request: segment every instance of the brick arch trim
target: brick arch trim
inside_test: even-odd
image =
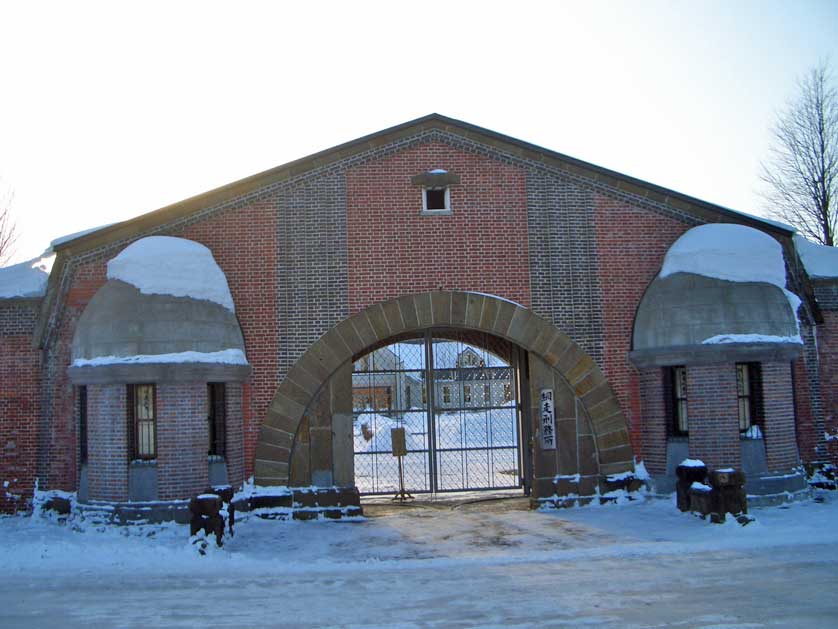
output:
[[[602,475],[633,470],[633,452],[630,445],[626,421],[613,390],[594,361],[568,337],[551,323],[519,304],[494,296],[472,292],[438,291],[404,296],[375,304],[346,319],[328,331],[305,352],[290,370],[278,388],[261,426],[255,453],[255,482],[259,485],[288,485],[290,461],[295,434],[308,407],[321,388],[340,367],[369,348],[397,335],[438,327],[460,328],[486,332],[506,339],[537,355],[561,374],[581,401],[590,420],[596,443]]]

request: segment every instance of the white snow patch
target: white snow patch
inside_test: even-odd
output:
[[[702,491],[712,491],[711,487],[705,484],[696,481],[691,484],[691,489],[694,489]]]
[[[74,360],[72,366],[77,367],[110,365],[119,364],[133,364],[188,363],[206,363],[237,364],[244,365],[248,364],[245,355],[241,349],[227,349],[214,352],[204,352],[188,351],[176,353],[147,355],[119,356],[105,356],[88,359],[79,358]]]
[[[519,303],[507,298],[492,294],[474,291],[466,291],[472,294],[488,297],[496,299],[510,303],[514,305],[523,308],[527,308]]]
[[[683,234],[670,248],[665,257],[660,276],[665,277],[681,271],[730,281],[747,282],[766,282],[784,289],[786,282],[786,275],[782,249],[778,242],[766,234],[753,228],[731,224],[708,224],[692,228]]]
[[[447,174],[448,172],[447,170],[441,169],[434,169],[429,171],[430,174]]]
[[[0,298],[42,297],[45,293],[48,279],[54,260],[54,255],[35,258],[31,260],[6,267],[0,268]]]
[[[647,481],[651,479],[651,477],[645,466],[645,463],[642,461],[637,461],[635,458],[635,477],[639,480],[643,481]]]
[[[739,343],[788,343],[803,344],[802,338],[798,335],[794,336],[779,336],[756,334],[720,334],[703,340],[701,344],[716,344]]]
[[[558,475],[554,477],[554,481],[566,480],[572,483],[579,483],[581,479],[581,475],[578,473],[571,475]]]
[[[813,278],[838,278],[838,247],[832,247],[813,243],[797,234],[794,237],[794,243],[802,262],[809,276]]]
[[[758,425],[754,424],[747,430],[743,434],[744,437],[748,439],[762,439],[763,437],[761,429]]]
[[[47,252],[52,252],[56,246],[58,246],[100,230],[115,224],[117,223],[110,223],[76,232],[56,238],[51,241]]]
[[[226,278],[207,247],[191,240],[165,236],[153,236],[138,240],[127,247],[118,255],[108,262],[107,278],[120,280],[133,285],[146,294],[161,294],[186,297],[218,303],[231,311],[235,309]]]
[[[830,434],[829,432],[825,431],[824,433],[824,437],[825,441],[829,442],[830,441],[838,441],[838,432],[835,433],[837,434]]]
[[[705,463],[701,460],[695,459],[688,459],[683,460],[679,465],[685,467],[706,467]]]

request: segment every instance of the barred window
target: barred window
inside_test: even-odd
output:
[[[208,455],[226,456],[226,392],[224,383],[208,383],[207,387],[208,393],[208,414],[209,442]]]
[[[687,435],[689,431],[688,424],[687,369],[683,366],[670,367],[666,372],[668,383],[667,381],[666,387],[668,391],[669,407],[668,411],[670,431],[673,435],[680,436]]]
[[[443,403],[450,403],[451,401],[450,386],[446,385],[442,387],[443,399]]]
[[[131,459],[154,460],[157,454],[156,439],[156,390],[154,384],[137,384],[128,386],[129,434],[129,454]]]
[[[471,390],[471,386],[467,384],[463,386],[463,397],[464,403],[469,403],[472,401]]]
[[[761,379],[761,368],[759,363],[737,363],[736,367],[739,429],[744,437],[757,439],[762,438],[763,419],[762,384]]]

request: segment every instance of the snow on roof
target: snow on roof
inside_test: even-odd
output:
[[[732,224],[706,224],[688,230],[671,246],[665,257],[660,276],[665,277],[681,271],[730,281],[749,282],[766,282],[784,289],[786,282],[786,272],[781,245],[775,239],[760,231],[749,227]]]
[[[128,246],[118,255],[108,262],[107,278],[120,280],[133,285],[146,294],[161,294],[187,297],[215,302],[234,312],[235,308],[225,275],[215,261],[210,250],[203,245],[187,239],[164,236],[153,236],[141,239]]]
[[[794,237],[794,243],[799,255],[808,275],[813,278],[838,278],[838,247],[832,247],[811,242],[797,234]]]
[[[44,256],[7,267],[0,268],[0,298],[41,297],[45,294],[49,275],[55,256]]]
[[[52,252],[56,246],[58,246],[100,230],[115,224],[116,223],[111,223],[102,225],[76,232],[56,238],[51,241],[47,251]]]

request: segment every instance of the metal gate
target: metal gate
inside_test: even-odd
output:
[[[361,493],[372,494],[392,493],[398,490],[398,463],[392,453],[391,428],[405,427],[408,454],[404,460],[406,490],[413,492],[434,492],[522,487],[517,362],[515,348],[506,342],[482,333],[427,332],[423,337],[400,340],[372,351],[355,362],[352,379],[354,422],[354,449],[355,481]]]

